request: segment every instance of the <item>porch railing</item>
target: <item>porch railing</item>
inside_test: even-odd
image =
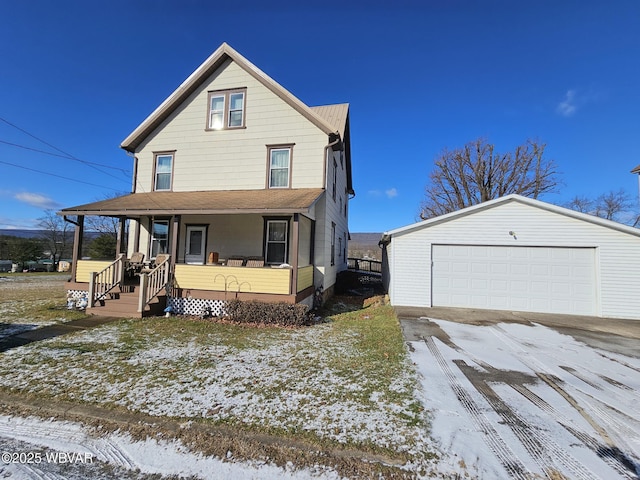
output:
[[[165,288],[169,282],[170,274],[170,261],[171,257],[167,255],[163,261],[156,265],[154,269],[147,273],[140,273],[140,291],[138,308],[138,312],[142,312],[147,305]]]
[[[97,302],[105,298],[108,293],[116,287],[122,284],[124,277],[124,264],[125,256],[121,253],[116,260],[112,262],[101,271],[90,273],[89,292],[89,307],[93,307]]]
[[[348,269],[352,270],[368,272],[380,274],[382,273],[382,262],[377,260],[357,258],[348,258]]]

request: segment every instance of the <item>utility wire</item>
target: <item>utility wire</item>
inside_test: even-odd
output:
[[[0,143],[40,153],[56,157],[68,159],[75,160],[75,159],[65,154],[58,154],[51,152],[45,151],[22,145],[9,142],[8,141],[0,140]],[[94,162],[85,161],[83,162],[89,164],[120,171],[126,174],[130,172],[129,170],[102,164]]]
[[[102,170],[93,165],[89,162],[80,159],[51,144],[20,127],[16,125],[1,117],[0,116],[0,120],[14,128],[33,138],[55,150],[61,153],[66,155],[68,159],[80,162],[91,167],[100,172],[113,178],[123,181],[122,179],[114,176],[109,173]]]
[[[0,163],[8,165],[30,171],[59,178],[70,181],[74,182],[111,190],[118,192],[122,191],[120,190],[109,187],[71,178],[31,168],[0,160]]]

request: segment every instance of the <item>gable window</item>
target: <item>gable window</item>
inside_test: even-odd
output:
[[[281,264],[286,263],[287,258],[288,220],[267,220],[265,240],[265,260],[267,264]]]
[[[245,105],[246,89],[236,90],[209,92],[208,97],[208,110],[207,129],[212,130],[221,130],[226,129],[241,128],[245,126]]]
[[[172,186],[172,177],[174,156],[173,153],[159,153],[155,155],[154,190],[171,190]]]
[[[272,146],[268,148],[269,168],[268,177],[268,188],[290,188],[291,159],[292,147],[290,146]]]

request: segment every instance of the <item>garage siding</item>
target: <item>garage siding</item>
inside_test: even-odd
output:
[[[431,244],[585,247],[596,248],[595,260],[598,315],[612,317],[640,319],[640,261],[640,238],[631,234],[551,211],[515,200],[511,200],[483,210],[476,210],[439,223],[435,222],[417,226],[393,234],[388,250],[390,272],[389,294],[392,304],[400,306],[431,306]]]

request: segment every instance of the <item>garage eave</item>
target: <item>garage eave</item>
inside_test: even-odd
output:
[[[640,229],[609,220],[576,211],[530,198],[515,194],[511,194],[497,199],[491,200],[443,215],[409,225],[384,232],[382,237],[381,242],[389,243],[394,235],[403,234],[418,229],[427,228],[436,225],[477,212],[490,209],[500,205],[512,202],[516,202],[569,217],[585,221],[635,236],[640,237]]]

